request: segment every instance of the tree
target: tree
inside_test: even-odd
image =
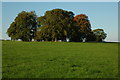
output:
[[[92,31],[90,32],[86,35],[86,42],[92,42],[96,41],[96,37],[94,33]]]
[[[16,23],[14,22],[10,25],[10,29],[9,27],[7,31],[9,37],[11,37],[11,40],[15,40],[19,39],[19,36],[15,33],[17,33],[16,28]]]
[[[71,37],[69,36],[70,32],[70,27],[72,26],[73,22],[73,16],[74,16],[73,12],[69,11],[61,10],[63,9],[52,9],[54,10],[46,11],[45,15],[38,18],[38,21],[41,26],[45,28],[43,28],[41,29],[41,33],[45,34],[44,35],[44,39],[47,40],[55,41],[59,40],[66,41],[66,38]]]
[[[7,31],[8,36],[12,38],[10,39],[15,39],[13,40],[17,39],[21,39],[23,41],[30,41],[35,37],[35,33],[37,28],[37,20],[36,22],[37,18],[37,17],[34,11],[28,12],[22,11],[22,12],[18,14],[19,15],[15,18],[14,23],[13,21]]]
[[[102,42],[107,36],[107,35],[104,31],[103,29],[97,29],[93,30],[93,32],[94,33],[96,37],[96,41],[98,42]]]
[[[78,24],[80,28],[81,35],[81,39],[84,39],[85,38],[90,34],[91,30],[91,25],[88,19],[88,15],[87,17],[85,14],[82,14],[78,15],[74,17],[74,22],[75,20]]]
[[[43,40],[43,36],[41,32],[42,27],[38,27],[36,33],[36,37],[34,39],[38,41],[42,41]]]
[[[80,42],[81,40],[81,34],[79,25],[78,25],[74,20],[73,23],[71,27],[70,26],[69,35],[69,41],[72,42]]]

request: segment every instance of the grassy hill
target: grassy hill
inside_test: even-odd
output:
[[[89,43],[61,42],[29,42],[11,41],[3,41],[3,45],[2,47],[3,52],[2,57],[3,64],[2,62],[3,69],[2,67],[3,73],[2,71],[3,78],[114,78],[118,76],[118,43]]]

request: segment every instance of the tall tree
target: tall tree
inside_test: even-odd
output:
[[[15,19],[13,23],[12,21],[12,23],[8,29],[7,32],[8,36],[12,38],[10,39],[21,39],[23,41],[30,41],[35,37],[35,33],[37,28],[37,17],[34,11],[29,12],[23,11],[22,12],[18,14],[18,15]]]
[[[74,22],[75,20],[78,24],[79,25],[81,34],[82,34],[81,37],[83,39],[87,37],[87,34],[88,36],[91,31],[91,25],[88,19],[88,18],[89,17],[84,14],[79,14],[81,15],[76,15],[74,18]]]
[[[61,41],[66,41],[66,38],[69,37],[70,26],[71,27],[73,23],[73,16],[74,16],[73,12],[69,11],[67,11],[60,9],[52,9],[54,10],[46,11],[45,15],[38,18],[39,25],[40,23],[44,28],[43,32],[45,29],[46,28],[47,28],[45,33],[49,33],[47,34],[44,35],[46,36],[50,36],[52,41],[63,40]],[[43,38],[47,38],[49,37],[45,37]]]

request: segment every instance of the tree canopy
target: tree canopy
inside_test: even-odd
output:
[[[77,15],[74,17],[74,21],[75,21],[79,24],[80,30],[81,32],[86,34],[90,32],[91,32],[91,25],[88,19],[88,18],[89,17],[84,14],[79,14],[81,15]]]
[[[41,29],[40,31],[39,29],[40,35],[45,35],[40,37],[42,37],[42,39],[44,39],[46,41],[53,40],[51,41],[63,40],[61,41],[65,41],[67,40],[65,39],[70,37],[70,30],[73,25],[74,22],[73,21],[74,16],[73,12],[69,11],[67,11],[60,9],[52,9],[54,10],[46,11],[46,12],[44,16],[38,17],[38,22],[41,26],[40,30]]]
[[[83,38],[88,39],[87,36],[90,35],[91,31],[91,25],[89,21],[88,16],[84,14],[79,14],[81,15],[76,15],[74,18],[74,22],[75,20],[78,24],[80,28],[80,31],[82,35],[81,34],[81,39],[85,39]]]
[[[76,42],[80,42],[84,40],[87,42],[92,41],[103,41],[106,37],[107,34],[105,33],[103,29],[97,29],[92,31],[90,22],[87,15],[86,14],[82,14],[76,15],[74,18],[74,13],[72,11],[68,11],[61,9],[54,9],[52,10],[46,11],[44,15],[39,17],[37,17],[34,11],[29,12],[23,11],[20,13],[18,15],[15,19],[11,24],[7,31],[8,36],[13,40],[21,39],[23,41],[32,41],[30,40],[34,39],[38,41],[56,41],[60,40],[63,41],[67,41],[67,38],[69,41]]]
[[[94,33],[96,37],[96,41],[98,42],[102,42],[107,36],[107,35],[104,31],[103,29],[97,29],[93,30],[93,32]]]
[[[23,41],[31,41],[35,36],[35,34],[37,26],[37,20],[36,22],[37,18],[37,17],[34,11],[29,12],[23,11],[22,12],[18,14],[19,15],[15,18],[14,23],[13,21],[7,31],[8,36],[12,38],[10,39],[15,39],[13,40],[17,39],[21,39]]]

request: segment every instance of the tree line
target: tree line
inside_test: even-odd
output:
[[[91,29],[91,25],[87,15],[83,14],[81,14],[74,16],[74,13],[72,11],[68,11],[61,9],[54,9],[45,12],[44,16],[42,16],[38,17],[34,11],[29,12],[23,11],[20,13],[18,15],[15,19],[11,24],[7,31],[8,36],[11,37],[11,40],[17,40],[19,39],[23,41],[32,41],[33,38],[36,41],[56,41],[60,40],[63,41],[67,41],[67,40],[71,42],[84,42],[82,41],[89,42],[93,41],[97,42],[101,42],[105,39],[107,34],[105,33],[103,29],[97,29],[93,30]]]

